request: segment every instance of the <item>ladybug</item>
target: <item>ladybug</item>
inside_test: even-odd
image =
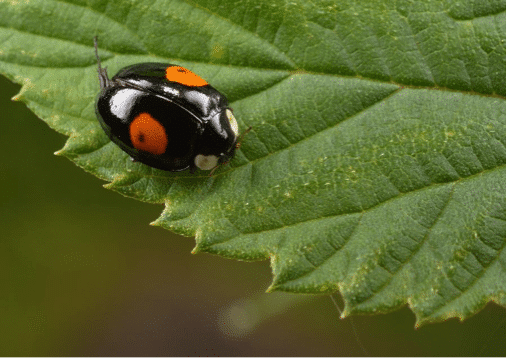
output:
[[[96,114],[101,125],[108,137],[135,160],[152,167],[168,171],[181,171],[189,169],[192,174],[197,168],[204,170],[210,170],[233,158],[238,141],[238,125],[226,97],[193,72],[178,65],[162,63],[140,63],[125,67],[109,80],[106,69],[101,67],[98,51],[97,36],[94,42],[101,91],[96,100]]]

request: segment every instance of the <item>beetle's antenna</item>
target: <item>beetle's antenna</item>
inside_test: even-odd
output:
[[[238,138],[236,146],[236,150],[237,149],[240,147],[243,140],[243,139],[247,133],[251,131],[253,127],[251,126],[249,126]]]
[[[101,89],[103,89],[109,86],[110,85],[110,81],[108,77],[107,70],[107,68],[102,68],[100,58],[98,52],[98,36],[94,36],[94,42],[95,54],[97,59],[98,67],[98,75]]]

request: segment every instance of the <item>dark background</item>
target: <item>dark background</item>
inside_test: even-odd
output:
[[[66,138],[52,130],[21,103],[10,100],[21,88],[0,76],[0,148],[2,155],[0,178],[0,355],[59,356],[85,355],[244,356],[347,356],[364,355],[361,345],[373,356],[506,356],[505,309],[490,303],[478,314],[461,323],[455,319],[414,329],[415,317],[408,307],[386,315],[352,317],[342,321],[329,296],[303,296],[284,293],[263,293],[270,283],[271,273],[268,261],[251,263],[234,261],[206,254],[190,255],[194,241],[148,225],[159,216],[164,206],[147,204],[126,198],[102,187],[105,183],[80,169],[67,159],[52,155],[64,145]],[[359,341],[355,338],[353,327],[357,330]]]

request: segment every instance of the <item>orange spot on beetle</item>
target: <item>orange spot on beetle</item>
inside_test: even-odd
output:
[[[171,66],[166,69],[166,76],[167,80],[179,83],[188,86],[195,87],[204,86],[208,84],[206,81],[191,71],[180,66]]]
[[[132,144],[136,149],[148,152],[155,155],[159,155],[165,152],[168,142],[167,134],[163,125],[147,113],[141,113],[131,122],[129,131]]]

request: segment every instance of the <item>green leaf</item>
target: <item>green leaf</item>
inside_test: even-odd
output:
[[[0,1],[0,72],[24,87],[16,98],[23,101],[52,128],[70,137],[59,153],[95,175],[110,182],[106,187],[142,201],[166,204],[166,209],[154,224],[197,238],[195,252],[208,252],[242,260],[271,259],[274,279],[270,289],[307,293],[329,293],[340,289],[345,301],[345,314],[385,312],[408,304],[416,315],[418,324],[455,317],[465,319],[491,301],[505,306],[505,1],[328,1],[151,1],[33,0],[29,1]],[[150,61],[177,63],[201,75],[229,98],[241,129],[252,126],[234,160],[209,177],[207,172],[192,174],[163,172],[132,161],[102,132],[94,113],[94,102],[99,90],[92,38],[99,34],[101,58],[111,74],[129,64]]]

